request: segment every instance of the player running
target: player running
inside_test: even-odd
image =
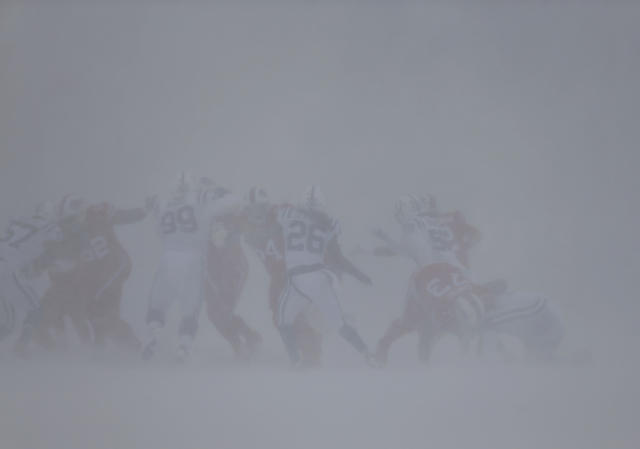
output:
[[[320,312],[322,320],[319,327],[324,330],[338,329],[340,335],[371,363],[375,362],[366,345],[354,327],[345,321],[339,301],[333,285],[334,279],[333,273],[326,267],[329,260],[336,271],[348,273],[367,285],[371,285],[371,280],[343,256],[338,243],[339,227],[338,222],[326,213],[324,199],[317,186],[311,186],[306,192],[302,203],[299,207],[286,206],[279,209],[277,219],[281,227],[284,260],[286,268],[286,285],[281,295],[278,310],[278,328],[293,366],[301,366],[301,360],[298,341],[294,328],[294,324],[300,315],[315,310]]]

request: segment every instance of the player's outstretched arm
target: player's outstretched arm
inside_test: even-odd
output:
[[[113,213],[112,217],[112,221],[113,225],[127,225],[135,223],[141,221],[147,217],[148,211],[143,207],[137,207],[139,208],[125,209],[116,209]]]
[[[213,216],[240,215],[243,209],[246,204],[242,198],[228,191],[225,190],[212,201],[208,203],[209,211]]]
[[[335,237],[329,241],[327,249],[327,263],[330,268],[341,274],[346,273],[352,276],[361,282],[367,285],[371,285],[372,281],[368,276],[361,271],[350,261],[343,254],[336,238]]]
[[[150,212],[154,210],[157,206],[157,197],[155,196],[150,196],[145,199],[145,203],[143,207],[139,207],[128,209],[114,209],[111,214],[112,224],[118,226],[132,224],[144,220]]]
[[[406,253],[402,245],[389,236],[386,232],[379,228],[375,228],[372,232],[375,237],[381,240],[384,244],[384,246],[376,247],[373,251],[373,255],[380,257],[388,257],[402,255]]]

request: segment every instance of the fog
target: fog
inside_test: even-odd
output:
[[[342,250],[374,280],[369,288],[346,278],[339,288],[343,308],[372,347],[401,312],[407,279],[415,267],[406,259],[379,259],[352,250],[373,247],[372,228],[381,227],[395,234],[393,202],[404,193],[432,193],[443,210],[460,210],[484,237],[470,255],[474,281],[505,278],[511,287],[545,294],[561,312],[567,329],[560,363],[549,365],[491,363],[441,348],[430,365],[417,362],[414,336],[398,342],[385,369],[369,370],[337,336],[326,337],[324,369],[310,372],[291,371],[267,306],[267,277],[258,259],[250,255],[250,274],[237,311],[265,338],[258,360],[240,363],[203,316],[190,364],[177,366],[106,361],[87,354],[27,361],[1,356],[0,446],[10,448],[315,447],[560,448],[633,448],[639,445],[638,417],[638,276],[640,272],[640,177],[640,88],[640,7],[630,2],[458,2],[423,4],[416,2],[265,2],[164,4],[153,2],[89,4],[27,1],[0,3],[0,221],[29,213],[38,202],[72,193],[124,207],[143,206],[145,196],[168,193],[181,169],[208,176],[242,196],[254,185],[265,186],[273,200],[298,202],[307,184],[318,184],[324,192],[330,213],[340,220]],[[117,229],[134,265],[125,287],[122,314],[142,339],[150,287],[161,249],[152,219]],[[588,361],[578,364],[566,362],[575,353],[590,353]]]

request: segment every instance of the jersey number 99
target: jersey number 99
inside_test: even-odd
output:
[[[198,226],[194,210],[192,206],[184,206],[174,211],[169,211],[163,214],[161,218],[161,226],[163,234],[171,234],[178,231],[184,233],[192,233],[197,231]]]

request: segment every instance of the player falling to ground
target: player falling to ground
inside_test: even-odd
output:
[[[192,343],[196,336],[201,305],[210,287],[206,277],[208,244],[212,225],[215,219],[231,213],[238,212],[242,206],[241,202],[223,188],[203,185],[197,182],[188,174],[182,173],[172,196],[155,210],[158,231],[163,241],[163,252],[152,286],[147,316],[149,335],[142,354],[143,358],[148,359],[155,355],[159,334],[165,324],[166,312],[174,300],[179,300],[181,308],[181,320],[178,331],[177,359],[183,361],[188,357]]]
[[[400,241],[396,242],[381,231],[376,231],[375,235],[384,241],[386,246],[374,252],[380,255],[405,255],[414,260],[418,268],[410,278],[403,315],[392,323],[377,345],[376,357],[380,363],[386,363],[391,345],[402,336],[415,331],[420,332],[419,353],[422,360],[427,361],[436,338],[446,331],[456,333],[467,343],[482,317],[482,304],[473,293],[468,271],[467,249],[479,239],[479,232],[466,223],[459,212],[444,214],[438,213],[435,198],[428,196],[405,195],[397,201],[394,216],[403,229]]]
[[[284,257],[284,240],[282,234],[282,229],[278,221],[278,211],[284,206],[277,206],[272,204],[265,189],[258,187],[252,187],[247,196],[247,205],[242,216],[242,221],[240,225],[243,230],[244,240],[249,247],[253,249],[263,264],[269,278],[268,297],[274,325],[278,328],[278,312],[279,300],[287,281],[287,272]],[[310,325],[304,314],[300,314],[290,328],[295,337],[297,343],[302,365],[306,367],[316,367],[320,365],[322,356],[322,335]]]
[[[21,328],[22,337],[18,341],[20,346],[33,331],[37,317],[37,312],[40,302],[40,297],[33,284],[34,280],[42,274],[44,270],[38,270],[35,263],[42,255],[48,242],[56,241],[62,238],[60,229],[55,218],[53,202],[44,202],[37,207],[33,216],[11,220],[4,231],[0,236],[0,339],[8,337]]]
[[[338,329],[339,334],[371,363],[374,363],[366,345],[354,327],[346,322],[333,284],[334,280],[333,274],[327,267],[327,260],[331,259],[336,267],[366,284],[371,284],[371,280],[354,266],[343,256],[338,243],[339,226],[337,221],[329,216],[325,210],[324,198],[316,186],[311,186],[305,193],[302,204],[298,207],[286,206],[278,210],[278,221],[282,229],[282,236],[284,243],[284,256],[287,272],[287,282],[280,299],[278,311],[278,327],[292,364],[298,367],[301,363],[299,345],[294,328],[294,324],[300,315],[314,310],[321,315],[320,327],[325,330]]]
[[[132,224],[143,220],[153,205],[153,199],[147,199],[145,206],[129,209],[119,209],[105,202],[90,205],[83,199],[74,195],[68,195],[61,201],[59,209],[60,226],[63,238],[49,245],[43,259],[48,260],[51,283],[43,298],[37,335],[39,343],[47,349],[52,349],[54,344],[49,333],[51,329],[64,330],[64,316],[70,317],[80,339],[84,343],[92,342],[99,348],[103,348],[108,339],[128,353],[139,351],[140,344],[131,327],[121,316],[121,304],[124,285],[130,276],[132,268],[131,259],[116,234],[116,227]]]

